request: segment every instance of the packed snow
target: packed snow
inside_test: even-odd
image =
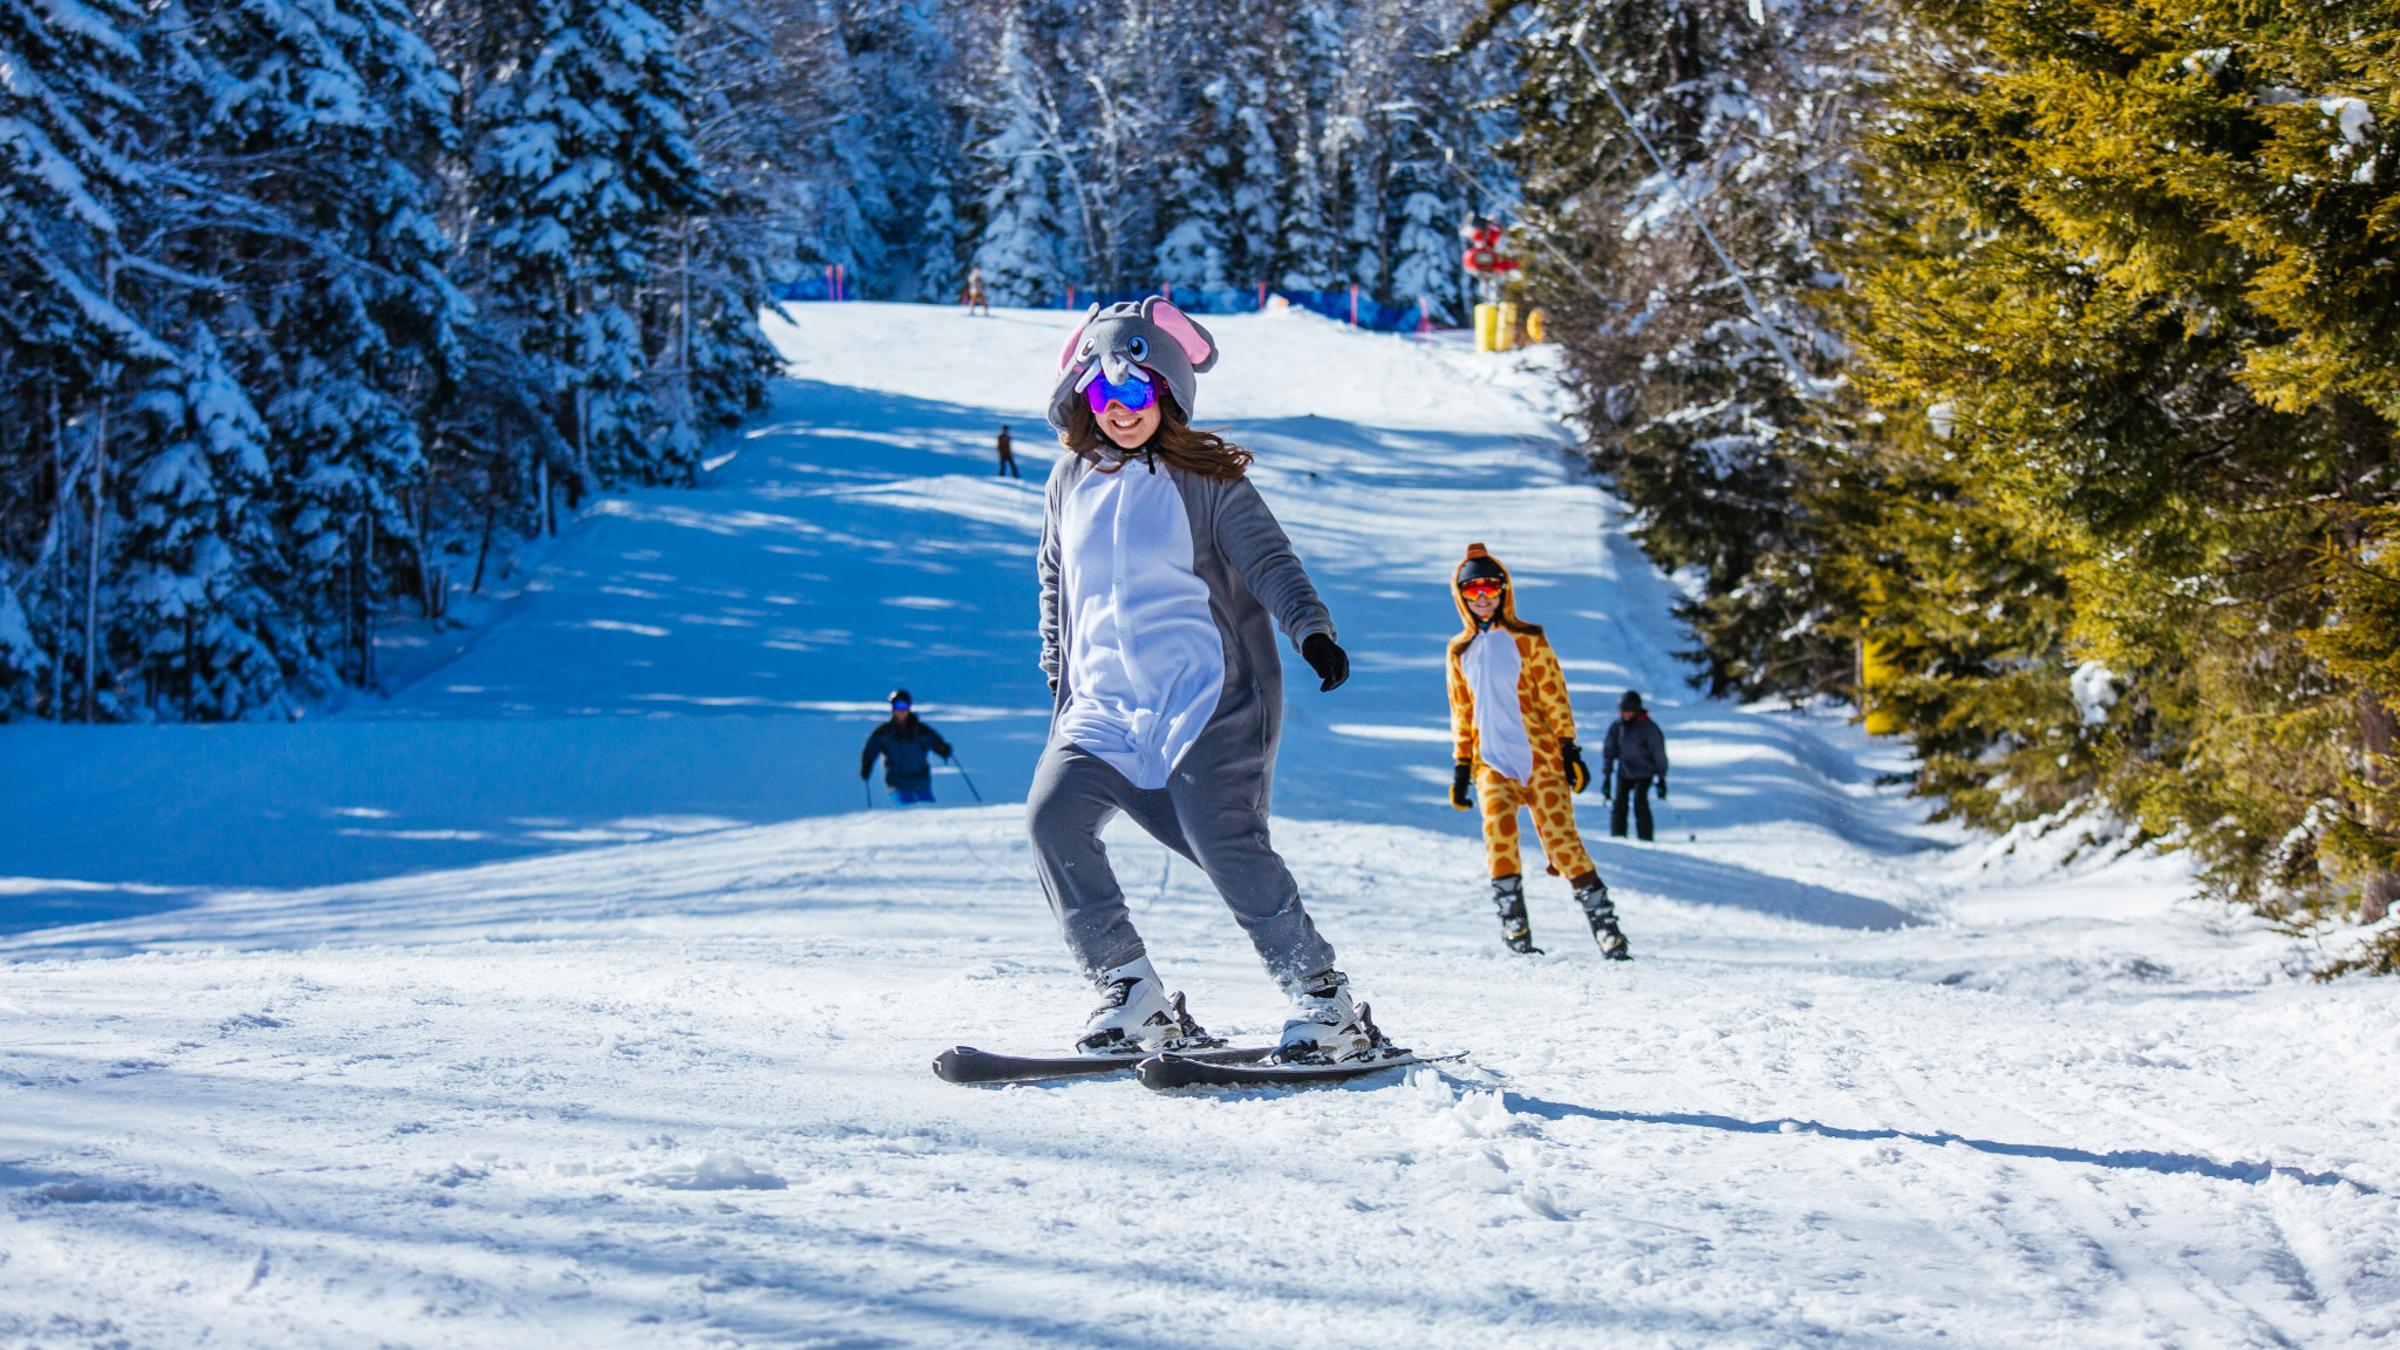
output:
[[[1673,581],[1647,565],[1610,497],[1563,451],[1542,359],[1351,331],[1304,315],[1228,317],[1198,412],[1260,453],[1255,475],[1329,600],[1357,673],[1326,695],[1291,656],[1275,837],[1361,994],[1396,1038],[1462,1060],[1322,1091],[1150,1093],[1129,1078],[967,1090],[928,1072],[943,1047],[1057,1051],[1089,1007],[1031,876],[1021,803],[1048,714],[1033,628],[1044,400],[1063,315],[850,304],[768,321],[792,368],[770,413],[702,486],[597,500],[456,635],[395,629],[384,669],[417,672],[407,686],[283,726],[0,727],[0,1342],[35,1344],[1407,1344],[2369,1344],[2400,1331],[2400,1073],[2386,1047],[2400,985],[2308,982],[2292,942],[2195,900],[2180,869],[2070,821],[1985,840],[1928,821],[1900,748],[1863,737],[1840,708],[1751,708],[1697,698],[1683,680]],[[1609,839],[1596,792],[1581,817],[1637,956],[1604,968],[1559,880],[1527,869],[1538,958],[1501,948],[1472,817],[1451,811],[1441,646],[1457,624],[1445,577],[1477,538],[1515,569],[1523,613],[1550,628],[1593,745],[1621,689],[1641,689],[1668,733],[1675,771],[1655,845]],[[1214,1031],[1271,1036],[1280,1002],[1203,878],[1132,830],[1110,841],[1157,965]],[[935,807],[899,812],[857,779],[856,753],[896,684],[959,749]],[[990,441],[1005,421],[1029,478],[996,480]]]

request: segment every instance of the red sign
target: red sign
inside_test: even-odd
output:
[[[1519,269],[1520,263],[1517,259],[1502,252],[1505,231],[1497,223],[1471,224],[1459,232],[1469,243],[1462,255],[1462,264],[1469,273],[1480,276],[1504,274]]]

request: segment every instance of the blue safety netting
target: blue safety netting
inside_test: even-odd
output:
[[[1171,295],[1177,307],[1197,315],[1252,313],[1261,309],[1262,293],[1258,286],[1216,288],[1176,287]],[[1352,292],[1347,286],[1321,289],[1264,289],[1263,300],[1270,305],[1278,298],[1296,307],[1346,323],[1353,319]],[[1357,326],[1378,331],[1409,332],[1419,328],[1422,314],[1417,304],[1386,305],[1361,292],[1354,301]],[[769,287],[774,299],[787,302],[830,300],[834,295],[831,276],[813,272]],[[1091,291],[1080,287],[1072,293],[1072,308],[1079,310],[1096,303],[1102,305],[1139,301],[1164,289],[1154,287]],[[1062,308],[1071,307],[1064,292],[1056,300]]]
[[[1201,315],[1248,313],[1261,309],[1262,294],[1259,288],[1190,288],[1177,286],[1171,295],[1175,304],[1186,312]],[[1279,297],[1290,305],[1346,323],[1352,321],[1352,292],[1347,286],[1322,289],[1266,289],[1262,296],[1269,306]],[[1356,299],[1357,326],[1382,331],[1415,331],[1420,324],[1420,311],[1417,305],[1386,305],[1361,292]],[[1079,309],[1095,303],[1102,305],[1136,301],[1161,292],[1161,287],[1088,292],[1077,288],[1072,306]]]
[[[830,276],[823,273],[813,273],[785,282],[772,283],[769,288],[769,295],[777,301],[790,302],[831,300],[832,284]]]

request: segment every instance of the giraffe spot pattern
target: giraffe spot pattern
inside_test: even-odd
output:
[[[1578,877],[1595,869],[1576,828],[1570,794],[1565,791],[1563,767],[1555,753],[1538,763],[1533,785],[1522,785],[1480,765],[1476,781],[1490,872],[1495,877],[1522,873],[1519,810],[1528,811],[1553,873]]]
[[[1459,664],[1464,642],[1453,643],[1449,653],[1449,695],[1459,757],[1476,765],[1477,797],[1492,876],[1522,873],[1519,810],[1529,812],[1553,875],[1580,876],[1595,869],[1574,825],[1571,784],[1567,783],[1560,745],[1574,734],[1571,702],[1562,670],[1545,638],[1516,632],[1520,661],[1519,701],[1535,761],[1533,783],[1523,785],[1503,777],[1482,762],[1473,719],[1473,704]]]

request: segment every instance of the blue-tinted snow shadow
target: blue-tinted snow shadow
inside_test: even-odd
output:
[[[2366,1195],[2381,1194],[2376,1188],[2333,1172],[2315,1172],[2259,1161],[2221,1162],[2193,1154],[2147,1150],[2096,1151],[2067,1146],[2014,1143],[1974,1138],[1943,1131],[1920,1132],[1888,1128],[1867,1129],[1828,1125],[1820,1121],[1789,1118],[1755,1121],[1711,1113],[1641,1112],[1589,1107],[1503,1091],[1508,1109],[1549,1120],[1588,1119],[1614,1124],[1645,1124],[1766,1135],[1809,1135],[1855,1141],[1909,1140],[1938,1148],[1955,1145],[1990,1154],[2168,1175],[2195,1175],[2214,1180],[2255,1184],[2279,1177],[2315,1187],[2346,1185]]]
[[[644,489],[594,504],[536,577],[538,591],[458,658],[385,701],[358,699],[347,715],[372,718],[683,717],[822,711],[830,700],[871,710],[897,684],[930,705],[1047,708],[1047,691],[1037,666],[1035,553],[1047,456],[1038,437],[1020,437],[1024,480],[991,478],[991,438],[1000,421],[989,409],[805,381],[784,381],[741,454],[698,489]]]
[[[783,382],[741,453],[699,489],[645,489],[594,502],[540,569],[529,593],[461,656],[387,698],[354,696],[341,716],[283,725],[0,728],[0,934],[170,911],[226,889],[332,885],[886,805],[880,785],[859,782],[856,756],[893,686],[909,687],[989,800],[1021,799],[1046,732],[1050,697],[1038,666],[1033,559],[1047,459],[1039,417],[1014,419],[1026,481],[990,479],[992,437],[1002,420],[988,409],[798,380]],[[972,802],[963,778],[939,770],[935,790],[947,802]]]

